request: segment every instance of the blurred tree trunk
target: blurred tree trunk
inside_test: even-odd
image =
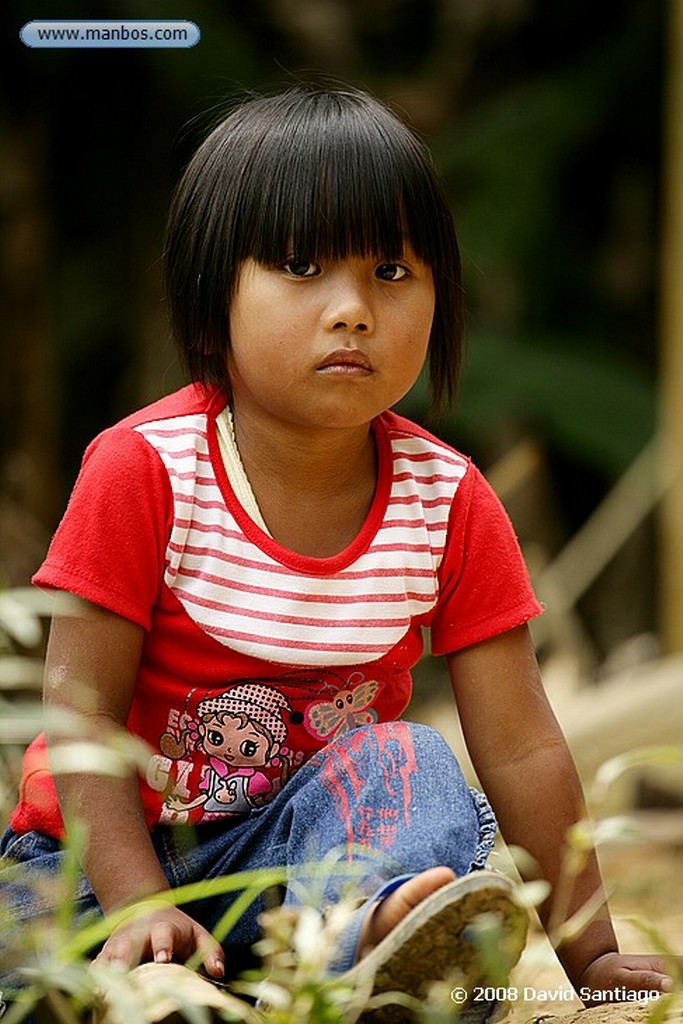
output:
[[[3,327],[0,442],[0,570],[4,584],[24,583],[44,553],[44,543],[62,502],[58,474],[54,348],[51,332],[50,264],[53,257],[46,191],[46,133],[44,120],[39,116],[20,127],[4,125],[5,149],[0,180],[0,208],[4,225],[0,247],[0,317]]]
[[[673,470],[674,481],[663,502],[660,525],[661,606],[660,615],[662,643],[666,652],[683,651],[683,0],[668,0],[668,31],[667,86],[664,149],[663,233],[661,299],[661,422],[663,437],[663,450],[667,474]]]

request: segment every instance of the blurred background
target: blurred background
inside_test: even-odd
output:
[[[0,17],[0,326],[0,587],[24,587],[41,559],[91,437],[116,419],[183,383],[168,333],[160,276],[161,237],[173,184],[219,106],[235,94],[285,86],[298,76],[322,72],[371,90],[400,110],[426,139],[448,190],[461,241],[466,285],[468,353],[458,406],[438,424],[438,432],[476,460],[508,506],[547,611],[536,627],[539,651],[552,686],[573,692],[635,666],[678,666],[670,700],[683,703],[683,676],[675,656],[683,649],[683,498],[677,465],[683,389],[676,301],[680,288],[677,218],[683,161],[677,165],[681,3],[652,0],[257,0],[245,3],[211,0],[59,0],[4,0]],[[202,33],[192,49],[30,49],[19,41],[19,30],[28,19],[142,18],[190,18]],[[426,393],[419,385],[402,407],[419,420],[426,415]],[[631,685],[653,708],[653,690]]]
[[[513,519],[546,611],[534,628],[548,690],[587,783],[608,758],[620,758],[610,777],[627,779],[615,802],[649,814],[640,846],[601,850],[625,949],[643,948],[643,936],[626,921],[639,912],[678,948],[683,942],[680,881],[683,858],[683,331],[683,0],[152,0],[2,0],[0,27],[0,822],[14,801],[19,751],[37,729],[46,610],[27,588],[66,502],[84,447],[100,429],[184,382],[169,338],[160,275],[161,236],[173,185],[219,107],[234,95],[286,86],[300,76],[324,73],[371,90],[396,107],[424,136],[447,187],[461,242],[466,286],[468,353],[458,404],[436,431],[476,460],[494,485]],[[18,38],[23,23],[35,19],[189,18],[201,29],[201,41],[191,49],[29,49]],[[417,667],[414,716],[438,725],[464,759],[442,666],[428,657]],[[402,408],[418,420],[427,414],[426,390],[419,384]]]

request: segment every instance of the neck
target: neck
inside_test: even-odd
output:
[[[300,492],[328,496],[346,488],[365,474],[375,475],[375,452],[371,424],[339,429],[324,429],[313,432],[306,427],[256,419],[242,409],[233,407],[233,415],[236,444],[247,475],[253,487],[253,476],[264,475],[272,486],[279,481],[283,484],[289,483]]]
[[[301,554],[322,558],[330,557],[344,550],[362,527],[373,499],[376,480],[376,458],[374,438],[369,424],[348,428],[315,430],[254,417],[237,402],[233,406],[235,437],[239,454],[256,500],[269,531],[278,543]]]

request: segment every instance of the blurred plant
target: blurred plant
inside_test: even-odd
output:
[[[345,978],[328,975],[327,968],[339,934],[349,920],[353,904],[346,899],[323,916],[316,908],[324,878],[331,873],[347,874],[352,881],[359,868],[333,860],[302,866],[297,871],[308,887],[310,902],[297,907],[278,907],[260,915],[263,936],[256,948],[263,965],[227,988],[215,989],[191,972],[199,965],[191,960],[186,974],[204,986],[199,999],[168,974],[152,986],[137,972],[124,973],[110,966],[91,963],[89,956],[122,920],[150,912],[150,900],[107,917],[85,920],[77,915],[75,896],[80,876],[80,851],[85,837],[77,822],[70,825],[61,872],[49,880],[30,881],[40,899],[55,910],[34,921],[19,921],[0,900],[0,943],[3,970],[14,970],[22,990],[7,1010],[2,1024],[16,1024],[33,1013],[61,1024],[74,1024],[90,1011],[101,1024],[148,1024],[164,999],[172,1001],[175,1012],[192,1024],[206,1024],[217,1017],[247,1024],[354,1024],[370,1005],[379,1011],[388,1002],[404,1007],[406,1018],[436,1024],[457,1019],[459,1010],[449,995],[459,976],[431,985],[422,1003],[398,992],[370,998],[372,978],[350,985]],[[589,901],[574,914],[568,913],[574,883],[591,851],[605,842],[631,840],[639,833],[627,816],[599,818],[610,788],[623,773],[645,765],[683,765],[683,748],[658,747],[632,751],[604,763],[589,790],[589,802],[598,820],[577,822],[567,837],[567,852],[548,935],[555,948],[579,934],[599,909],[599,901]],[[42,711],[34,695],[28,706],[14,700],[16,692],[37,691],[37,658],[25,652],[41,643],[41,617],[54,610],[52,601],[32,590],[0,594],[0,708],[3,712],[0,757],[15,757],[23,742],[42,726]],[[235,893],[234,901],[214,931],[220,942],[244,912],[270,888],[288,882],[286,867],[209,880],[175,889],[172,897],[178,904],[226,893]],[[60,771],[87,770],[117,774],[141,763],[146,753],[135,739],[121,734],[102,744],[65,743],[60,752]],[[681,997],[683,981],[665,937],[652,923],[636,916],[630,922],[670,964],[675,988],[651,1006],[651,1024],[659,1024]],[[506,972],[500,960],[500,935],[495,921],[481,921],[473,933],[483,967],[492,984],[505,984]],[[537,907],[548,895],[548,884],[536,878],[517,887],[515,898],[523,907]],[[524,877],[534,874],[527,854],[513,849],[514,858]],[[0,882],[16,881],[16,868],[7,865],[0,873]],[[75,722],[59,721],[61,732],[68,735]],[[13,795],[9,788],[2,795],[5,811]],[[11,676],[16,670],[18,683],[12,686]],[[205,993],[220,993],[212,1001]]]
[[[431,986],[423,1003],[398,992],[371,997],[372,976],[351,985],[343,976],[330,975],[327,970],[340,931],[348,922],[357,902],[344,899],[324,915],[311,905],[272,908],[259,916],[263,937],[255,947],[263,966],[227,986],[215,987],[191,972],[165,979],[165,965],[156,973],[123,972],[115,966],[90,963],[88,956],[120,922],[134,915],[144,916],[156,905],[148,899],[103,919],[83,923],[75,914],[73,895],[77,875],[79,834],[71,828],[62,871],[53,882],[48,898],[57,901],[55,912],[32,922],[17,922],[9,912],[0,913],[0,941],[11,935],[12,957],[2,968],[15,967],[18,989],[4,994],[12,999],[2,1024],[18,1024],[30,1014],[62,1024],[73,1024],[90,1011],[101,1024],[141,1024],[158,1019],[160,1007],[172,1002],[173,1010],[192,1024],[205,1024],[214,1017],[253,1024],[354,1024],[366,1010],[398,1003],[413,1019],[433,1024],[457,1018],[457,1009],[448,996],[453,984],[443,983]],[[177,904],[232,892],[239,894],[214,933],[226,935],[239,915],[270,887],[286,882],[287,868],[246,872],[181,887],[171,894]],[[299,876],[321,880],[321,864],[298,867]],[[354,865],[338,865],[340,873],[355,875]]]
[[[556,952],[564,944],[577,938],[603,907],[603,897],[596,894],[570,915],[569,909],[576,881],[586,866],[589,857],[603,845],[616,842],[631,843],[648,839],[646,831],[628,814],[601,817],[601,811],[609,805],[611,787],[625,772],[644,767],[683,766],[683,747],[660,746],[635,749],[610,759],[602,764],[588,789],[588,801],[592,817],[579,820],[569,831],[566,838],[566,849],[547,932],[552,947]],[[662,995],[649,1006],[648,1024],[659,1024],[669,1018],[670,1013],[683,1010],[683,975],[675,952],[661,929],[641,915],[631,915],[626,920],[648,943],[652,951],[662,957],[673,980],[672,991]],[[548,897],[549,887],[545,880],[535,879],[520,887],[516,898],[530,908],[539,906]],[[538,873],[538,865],[526,850],[511,846],[509,851],[522,877],[532,877]],[[527,966],[537,970],[541,964],[530,957]],[[606,888],[608,900],[614,891],[614,886]]]
[[[358,1020],[369,995],[370,984],[355,988],[341,977],[326,976],[327,966],[334,953],[336,939],[351,917],[351,905],[343,902],[335,906],[325,917],[312,906],[297,908],[274,908],[259,917],[264,936],[255,947],[255,951],[262,959],[263,969],[244,978],[236,990],[256,999],[267,1020],[277,1024],[293,1024],[298,1021],[325,1024],[344,1024]]]
[[[18,763],[22,749],[40,729],[42,712],[39,696],[42,684],[42,661],[36,652],[40,648],[43,638],[42,617],[51,614],[50,598],[33,588],[19,588],[0,592],[0,829],[4,829],[7,817],[15,796],[14,788],[18,772]]]

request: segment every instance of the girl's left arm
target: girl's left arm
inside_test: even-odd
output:
[[[524,848],[538,861],[543,877],[550,882],[553,892],[539,912],[545,927],[552,920],[554,900],[558,896],[567,831],[586,814],[580,780],[562,733],[545,694],[528,629],[523,626],[446,656],[466,743],[478,778],[495,811],[506,842]],[[653,955],[621,955],[605,901],[599,911],[577,940],[561,945],[557,953],[572,984],[586,1002],[601,1002],[600,992],[616,993],[616,989],[664,991],[672,985],[662,959]],[[597,894],[605,899],[596,855],[592,853],[582,873],[575,879],[566,910],[569,916]]]

